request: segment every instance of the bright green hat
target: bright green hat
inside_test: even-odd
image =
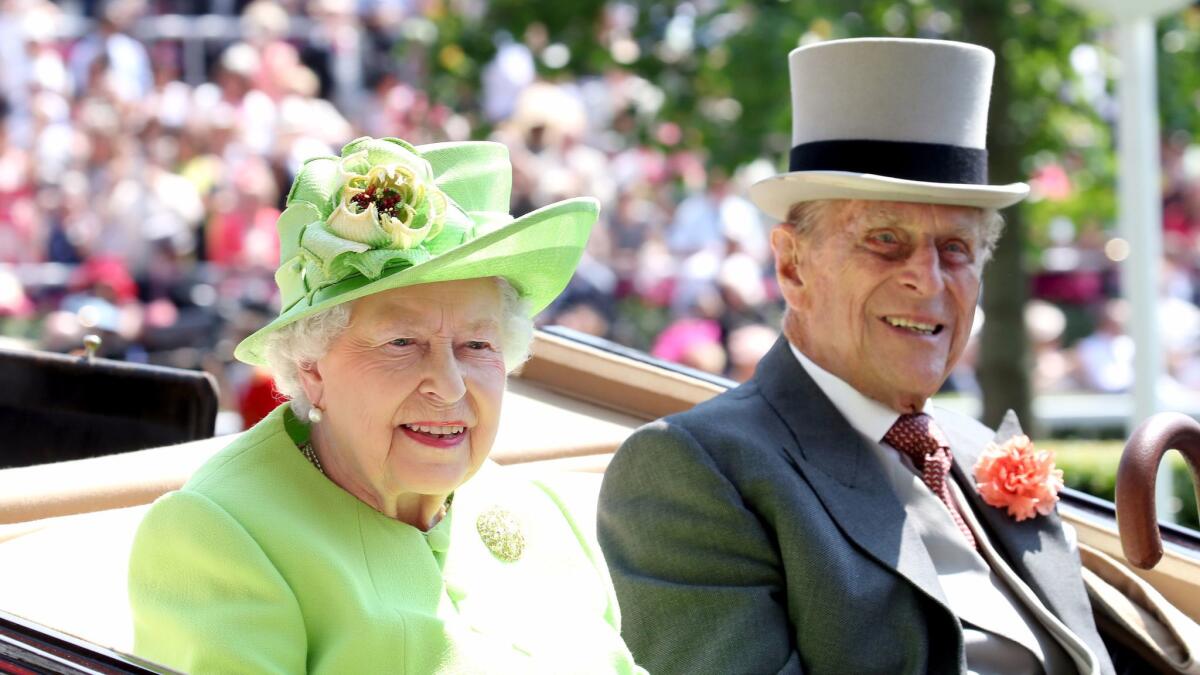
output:
[[[341,303],[393,288],[427,283],[495,276],[505,278],[529,304],[531,315],[543,310],[565,287],[574,272],[600,208],[593,198],[577,198],[559,202],[514,219],[508,213],[511,185],[511,167],[506,146],[489,142],[452,142],[415,147],[400,139],[363,137],[346,144],[340,156],[308,159],[294,181],[278,223],[281,264],[275,276],[281,295],[281,315],[237,345],[235,356],[246,363],[262,365],[265,337],[284,326]]]

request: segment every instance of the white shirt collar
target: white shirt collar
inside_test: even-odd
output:
[[[838,410],[847,420],[853,428],[875,442],[880,442],[897,420],[901,414],[866,396],[854,388],[848,383],[817,365],[789,341],[789,347],[802,366]],[[928,414],[932,414],[932,403],[927,399],[922,410]]]

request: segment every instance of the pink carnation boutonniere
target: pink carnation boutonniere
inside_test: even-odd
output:
[[[974,469],[977,490],[986,503],[997,508],[1005,508],[1008,514],[1020,522],[1038,515],[1046,515],[1052,512],[1058,500],[1058,493],[1063,487],[1063,472],[1055,467],[1053,451],[1035,449],[1031,440],[1026,435],[1017,435],[1000,445],[991,442],[981,456]]]

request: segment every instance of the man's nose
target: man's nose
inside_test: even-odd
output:
[[[459,401],[466,394],[466,386],[463,374],[453,345],[449,342],[432,344],[423,362],[424,373],[419,389],[422,394],[440,402],[451,403]]]
[[[940,255],[936,242],[931,241],[921,243],[904,262],[904,266],[901,272],[901,281],[906,287],[923,296],[930,296],[941,292],[945,286],[942,272]]]

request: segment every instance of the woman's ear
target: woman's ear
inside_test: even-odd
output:
[[[797,307],[802,297],[805,285],[799,261],[805,245],[788,224],[780,224],[773,229],[770,235],[770,243],[774,253],[777,279],[782,294],[789,307]]]
[[[323,380],[320,371],[318,362],[314,361],[300,364],[298,370],[300,382],[306,396],[311,404],[318,407],[323,407]]]

